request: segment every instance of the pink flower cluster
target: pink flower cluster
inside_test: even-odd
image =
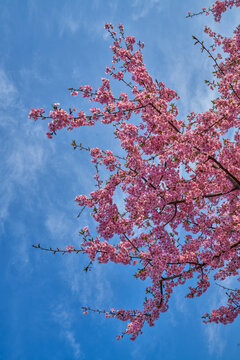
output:
[[[74,250],[74,246],[70,245],[69,245],[67,246],[66,247],[66,251],[70,253]]]
[[[45,112],[43,108],[39,109],[31,109],[30,113],[29,114],[29,119],[32,119],[36,121],[39,117],[41,117],[44,112]]]
[[[216,0],[212,7],[211,7],[207,13],[212,12],[214,16],[214,18],[216,22],[220,22],[222,14],[222,13],[226,12],[227,8],[231,8],[230,9],[234,6],[239,7],[240,5],[240,0],[226,0],[220,1],[222,0]]]
[[[212,12],[216,21],[219,22],[221,20],[221,16],[223,12],[225,12],[227,8],[226,7],[226,2],[224,1],[216,0],[216,1],[212,7]]]
[[[218,309],[213,310],[210,314],[206,313],[203,317],[205,323],[211,322],[227,324],[232,323],[235,319],[240,313],[240,305],[239,307],[240,301],[240,290],[237,290],[234,292],[231,291],[228,295],[229,296],[228,301],[228,306],[222,306]]]

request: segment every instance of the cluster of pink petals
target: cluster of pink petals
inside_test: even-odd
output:
[[[31,109],[30,113],[29,114],[29,119],[37,120],[40,116],[41,117],[44,112],[45,112],[43,108],[39,109]]]
[[[206,313],[203,317],[205,323],[212,322],[226,324],[232,323],[235,319],[240,313],[240,290],[238,290],[233,292],[231,291],[228,295],[228,302],[227,306],[222,306],[219,308],[212,311],[211,314]]]
[[[74,246],[70,245],[67,245],[66,247],[66,251],[70,253],[74,250]]]
[[[240,0],[226,0],[220,1],[222,0],[216,0],[212,7],[209,9],[208,14],[211,12],[213,13],[215,21],[218,22],[221,20],[221,17],[224,12],[226,12],[227,8],[231,9],[234,6],[239,7],[240,5]]]

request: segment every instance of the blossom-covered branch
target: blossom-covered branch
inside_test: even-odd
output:
[[[207,83],[217,94],[208,110],[201,113],[192,112],[184,119],[179,119],[177,103],[180,99],[176,92],[163,83],[153,79],[144,64],[142,50],[145,44],[136,42],[134,36],[126,36],[122,25],[115,31],[112,24],[104,25],[112,40],[113,61],[111,65],[106,67],[106,78],[102,78],[100,87],[94,91],[90,85],[70,89],[73,96],[81,96],[98,105],[90,108],[88,114],[75,108],[67,111],[54,104],[48,115],[43,108],[32,109],[29,116],[33,119],[50,119],[47,134],[49,138],[64,128],[70,131],[84,126],[94,126],[98,121],[105,126],[113,125],[115,138],[119,141],[123,154],[117,155],[111,150],[88,147],[73,141],[73,148],[87,151],[96,170],[94,177],[98,187],[88,195],[80,194],[75,198],[81,209],[90,208],[92,218],[97,222],[97,236],[91,236],[88,227],[81,233],[82,241],[77,249],[71,244],[64,250],[33,246],[54,253],[86,253],[91,261],[121,263],[125,265],[140,265],[134,277],[143,280],[150,279],[151,285],[147,287],[142,309],[103,311],[106,317],[113,317],[128,322],[126,332],[134,340],[141,332],[145,322],[152,326],[162,313],[167,311],[170,297],[176,286],[184,284],[190,279],[196,279],[196,285],[189,288],[188,298],[199,296],[208,289],[212,280],[223,280],[239,274],[240,260],[240,132],[240,25],[235,29],[232,38],[224,37],[206,27],[205,31],[214,43],[210,48],[195,37],[196,43],[201,45],[202,52],[210,57],[213,63],[213,81]],[[204,321],[231,323],[239,313],[240,304],[238,290],[229,293],[227,305],[204,315]],[[240,7],[240,1],[217,1],[209,8],[218,22],[226,8]],[[125,88],[118,95],[112,94],[111,81],[116,81]],[[114,200],[116,191],[121,191],[125,210],[120,211],[118,203]],[[106,181],[101,180],[101,166],[110,174]],[[230,131],[234,132],[233,140],[227,137]],[[219,48],[217,56],[212,55]],[[85,312],[93,309],[86,307]]]

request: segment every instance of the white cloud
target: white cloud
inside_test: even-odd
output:
[[[17,91],[13,83],[10,81],[5,72],[3,69],[0,69],[0,85],[1,83],[0,90],[0,109],[5,109],[14,104],[15,103],[16,105],[18,95]]]
[[[22,191],[26,192],[25,196],[28,197],[27,192],[31,191],[33,184],[35,184],[37,180],[38,174],[41,170],[46,159],[44,152],[43,147],[40,143],[33,144],[31,140],[27,139],[23,129],[27,126],[23,126],[22,132],[17,129],[12,129],[11,134],[8,133],[8,137],[12,139],[11,143],[5,144],[5,151],[1,153],[2,161],[0,168],[2,175],[1,197],[0,212],[0,222],[3,223],[6,219],[8,215],[8,210],[11,202],[18,198],[19,185]]]
[[[74,359],[79,360],[85,358],[81,349],[81,345],[77,340],[73,330],[72,329],[72,314],[68,311],[65,309],[63,304],[60,304],[57,308],[52,314],[53,317],[55,321],[60,327],[60,336],[65,339],[65,340],[69,345],[72,348]]]
[[[35,126],[28,119],[28,112],[25,110],[16,87],[7,75],[4,69],[0,69],[0,79],[1,83],[0,94],[0,129],[3,134],[3,138],[0,151],[1,155],[0,172],[1,170],[1,187],[0,192],[1,196],[0,213],[0,230],[4,232],[4,223],[8,216],[10,204],[19,197],[19,190],[24,191],[26,200],[29,192],[37,181],[39,171],[43,169],[47,157],[43,142],[40,136],[41,130],[39,125]]]
[[[47,228],[50,233],[51,238],[59,240],[57,244],[59,247],[64,240],[64,239],[69,238],[69,234],[70,235],[72,236],[74,231],[73,226],[73,221],[69,220],[67,216],[67,208],[65,212],[64,212],[57,209],[53,209],[53,211],[47,214],[45,224]],[[71,244],[68,245],[72,245],[72,242]]]
[[[133,20],[138,20],[148,15],[149,11],[153,9],[151,8],[155,8],[155,11],[160,12],[161,10],[161,4],[160,6],[161,1],[159,0],[135,0],[132,5],[133,9],[134,7],[134,12],[133,17],[132,15]]]
[[[44,151],[42,147],[32,143],[26,144],[21,139],[17,139],[15,144],[14,149],[7,160],[7,165],[11,172],[10,180],[18,182],[16,183],[23,185],[28,183],[34,179],[36,174],[41,167],[43,163],[44,159]]]
[[[79,19],[74,19],[72,15],[71,14],[63,15],[59,24],[59,30],[60,37],[62,36],[65,31],[69,31],[73,34],[77,32],[80,26],[80,24]]]
[[[74,354],[74,358],[77,359],[82,359],[81,349],[80,345],[76,340],[75,336],[74,335],[72,331],[66,330],[64,334],[65,337],[69,343],[73,350]]]
[[[170,63],[172,64],[171,71],[169,78],[173,89],[175,89],[180,97],[180,99],[177,103],[182,113],[185,117],[190,111],[200,112],[207,111],[212,105],[211,101],[216,97],[217,93],[218,92],[210,90],[208,86],[204,84],[204,79],[211,79],[210,71],[212,68],[208,58],[204,58],[204,54],[200,54],[201,57],[197,59],[195,49],[189,49],[189,58],[184,55],[178,57],[177,62],[174,54],[169,53]]]
[[[93,270],[87,273],[83,271],[84,268],[90,261],[88,257],[81,254],[70,254],[67,259],[66,266],[63,271],[62,275],[64,279],[69,285],[73,294],[77,295],[79,299],[81,306],[89,306],[96,309],[100,309],[106,306],[112,305],[110,300],[113,298],[113,294],[110,282],[107,278],[110,271],[116,271],[114,264],[108,264],[110,265],[105,267],[101,264],[94,263]],[[112,270],[108,269],[113,266]]]
[[[77,297],[81,306],[90,306],[93,308],[102,308],[109,305],[113,296],[112,288],[110,282],[107,278],[109,273],[109,267],[113,267],[112,271],[115,271],[115,264],[110,264],[104,267],[102,264],[94,263],[93,269],[87,273],[83,271],[85,267],[91,261],[87,255],[72,253],[70,254],[65,254],[63,264],[60,271],[60,275],[68,285],[72,293],[72,295]],[[56,241],[56,247],[64,249],[68,245],[73,245],[77,250],[81,241],[79,234],[80,228],[84,225],[89,225],[93,222],[87,213],[82,213],[80,221],[79,223],[79,219],[73,218],[70,210],[66,205],[64,209],[54,209],[53,204],[51,204],[47,214],[45,224],[54,242]],[[92,229],[94,229],[94,224],[92,224]]]
[[[226,345],[227,344],[221,332],[221,327],[216,324],[204,324],[205,328],[204,330],[208,340],[208,350],[211,355],[214,354],[218,357],[220,357],[221,356]]]

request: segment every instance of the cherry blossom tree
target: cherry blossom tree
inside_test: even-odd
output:
[[[190,287],[186,296],[190,298],[203,294],[214,280],[219,281],[239,275],[240,259],[240,116],[240,25],[234,30],[232,38],[223,37],[206,26],[205,30],[213,44],[208,48],[204,42],[194,37],[195,43],[212,61],[214,70],[213,77],[207,84],[217,95],[208,111],[201,113],[191,112],[184,121],[178,118],[177,93],[162,82],[154,81],[143,63],[142,50],[145,44],[135,41],[134,36],[125,36],[123,26],[119,25],[117,34],[112,24],[106,24],[105,28],[112,38],[113,62],[106,69],[107,78],[101,78],[102,84],[96,91],[89,85],[70,89],[72,97],[81,95],[93,104],[88,114],[75,108],[66,111],[55,104],[47,116],[43,108],[31,110],[29,117],[33,119],[49,119],[47,137],[52,138],[58,131],[64,129],[70,130],[84,126],[94,126],[97,122],[114,127],[114,135],[119,142],[124,155],[119,156],[112,151],[98,148],[89,148],[73,140],[73,148],[89,152],[96,169],[95,178],[97,189],[88,195],[77,195],[76,201],[82,209],[91,208],[91,215],[97,224],[97,236],[92,236],[87,225],[80,232],[82,239],[79,248],[70,245],[64,250],[44,248],[40,244],[32,246],[56,253],[83,253],[88,255],[91,263],[86,267],[87,271],[95,260],[101,263],[113,262],[136,267],[135,277],[141,280],[149,280],[142,309],[111,309],[107,312],[83,307],[84,314],[90,310],[105,313],[105,317],[112,317],[128,322],[126,331],[118,336],[118,340],[125,334],[130,334],[132,341],[141,333],[144,322],[152,326],[162,313],[167,311],[170,297],[175,287],[184,284],[191,278],[196,286]],[[229,289],[227,304],[203,316],[203,321],[227,324],[233,322],[240,312],[240,289]],[[240,6],[240,0],[217,1],[209,8],[199,12],[214,16],[215,21],[220,21],[222,14],[229,8]],[[111,90],[110,79],[118,81],[125,89],[116,97]],[[124,211],[120,211],[119,206],[114,199],[115,191],[121,191],[124,202]],[[107,181],[102,181],[99,170],[102,166],[109,174]],[[198,14],[188,13],[189,18]],[[230,130],[235,134],[229,139]]]

